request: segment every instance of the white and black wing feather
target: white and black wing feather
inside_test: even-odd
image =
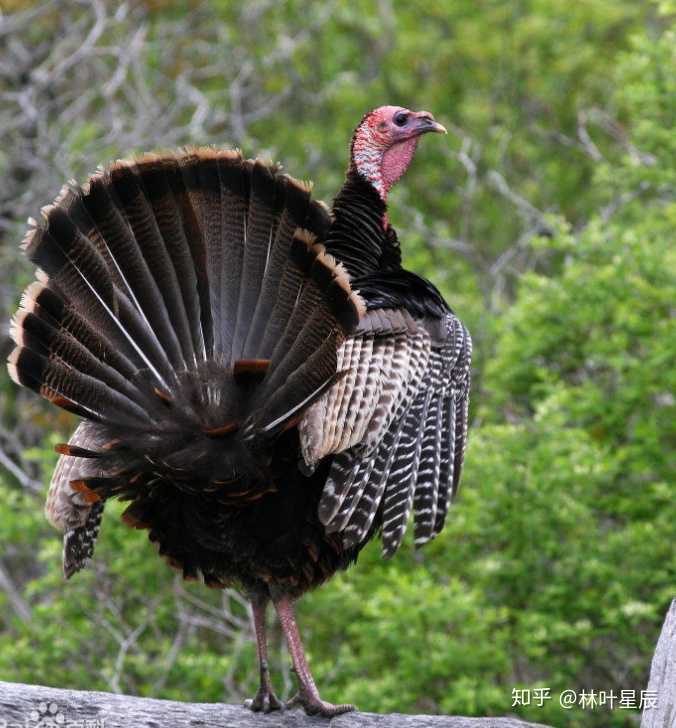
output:
[[[339,368],[349,373],[310,409],[299,425],[303,453],[307,467],[312,468],[324,457],[333,454],[333,461],[319,506],[319,516],[327,531],[340,533],[344,546],[354,546],[366,540],[374,525],[381,526],[384,556],[391,556],[400,546],[411,510],[414,515],[416,544],[421,545],[435,536],[443,527],[449,503],[457,490],[467,434],[468,397],[472,342],[463,324],[450,312],[443,318],[414,320],[405,310],[377,309],[368,312],[351,338],[344,343],[338,355]]]

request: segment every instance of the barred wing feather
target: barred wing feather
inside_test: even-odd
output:
[[[333,454],[333,461],[319,506],[319,515],[328,532],[339,532],[346,548],[366,541],[375,525],[381,527],[384,556],[392,556],[400,546],[411,510],[414,515],[416,545],[421,545],[435,536],[442,529],[448,508],[457,488],[466,443],[471,346],[470,334],[450,311],[443,319],[415,319],[405,310],[373,309],[362,318],[357,329],[341,346],[338,353],[340,368],[350,373],[309,409],[299,425],[305,465],[312,469],[323,457]]]

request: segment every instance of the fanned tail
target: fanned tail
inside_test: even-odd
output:
[[[39,268],[36,281],[26,289],[11,329],[17,346],[8,359],[12,379],[92,423],[94,443],[108,443],[106,449],[63,446],[62,457],[97,457],[97,477],[72,478],[69,486],[91,505],[114,495],[132,499],[158,478],[168,477],[188,490],[206,477],[206,488],[254,488],[261,475],[260,453],[277,433],[297,423],[307,408],[347,373],[339,370],[336,350],[364,314],[363,302],[351,288],[347,272],[325,251],[321,242],[330,222],[325,207],[310,198],[309,186],[284,175],[275,165],[243,159],[237,151],[194,148],[179,154],[147,155],[135,161],[122,161],[98,172],[82,187],[70,183],[27,234],[24,244],[28,256]],[[69,531],[69,564],[83,564],[93,546],[100,513]]]

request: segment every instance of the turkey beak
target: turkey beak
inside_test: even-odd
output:
[[[434,120],[434,118],[431,113],[424,111],[416,112],[416,130],[418,134],[422,134],[430,132],[437,133],[446,134],[447,132],[446,128]]]

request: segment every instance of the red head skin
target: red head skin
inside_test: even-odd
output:
[[[382,106],[365,115],[353,135],[351,149],[351,167],[371,183],[385,203],[390,189],[403,175],[411,162],[421,135],[429,132],[446,133],[446,129],[435,121],[432,115],[426,111],[414,112],[399,106]]]

